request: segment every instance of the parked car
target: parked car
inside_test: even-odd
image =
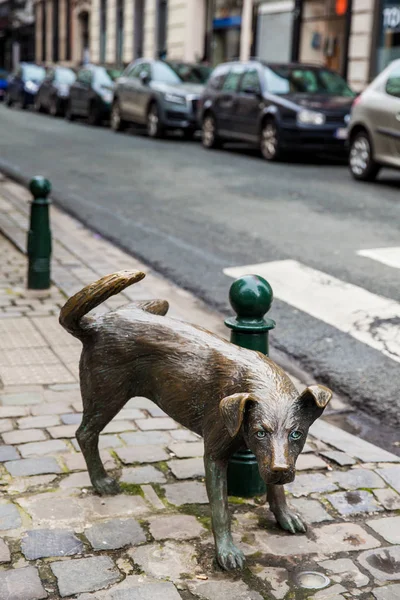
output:
[[[44,78],[46,73],[44,68],[32,63],[24,63],[23,61],[9,77],[5,101],[8,106],[11,106],[15,103],[19,103],[22,109],[26,109],[28,105],[33,104],[38,89]]]
[[[75,72],[69,68],[61,66],[56,66],[48,69],[45,77],[39,88],[35,98],[35,109],[40,112],[48,112],[53,116],[64,115],[69,94],[70,87],[74,82],[76,78]]]
[[[8,72],[3,69],[0,69],[0,100],[3,100],[5,96],[8,85],[8,79],[7,81],[8,76]]]
[[[183,63],[166,62],[159,60],[139,60],[129,65],[117,82],[116,85],[111,117],[111,127],[116,131],[123,130],[129,122],[146,126],[148,135],[154,138],[163,136],[168,129],[181,129],[187,138],[191,138],[198,127],[197,120],[197,103],[209,73],[194,65]]]
[[[349,143],[350,147],[349,162],[350,172],[356,180],[371,181],[376,178],[382,166],[400,168],[400,60],[395,60],[379,75],[353,103],[349,132]]]
[[[78,71],[75,82],[70,86],[69,97],[66,110],[66,118],[71,121],[78,117],[86,117],[90,125],[99,125],[104,120],[109,118],[112,104],[114,87],[114,80],[121,74],[121,70],[94,65],[86,65]]]
[[[226,141],[243,141],[259,146],[265,159],[271,161],[280,160],[287,151],[316,152],[324,151],[344,153],[350,109],[355,95],[340,75],[326,68],[313,65],[293,64],[270,64],[260,61],[251,61],[246,63],[236,62],[222,64],[213,71],[199,103],[199,117],[202,129],[203,144],[206,149],[219,147]]]

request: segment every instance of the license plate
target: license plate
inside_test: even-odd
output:
[[[335,133],[335,137],[338,139],[344,140],[347,139],[348,135],[348,129],[346,128],[338,128]]]

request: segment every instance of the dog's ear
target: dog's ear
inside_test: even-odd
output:
[[[242,424],[245,410],[248,403],[253,402],[257,402],[257,399],[249,393],[238,393],[225,397],[220,401],[219,408],[225,425],[231,437],[235,437],[238,433]]]
[[[326,387],[322,385],[313,385],[306,388],[301,394],[297,400],[297,402],[302,411],[303,411],[311,417],[312,421],[316,420],[323,412],[332,397],[332,392]]]

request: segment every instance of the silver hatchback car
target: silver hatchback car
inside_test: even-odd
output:
[[[361,95],[356,98],[353,104],[349,129],[349,142],[350,146],[349,163],[351,173],[356,180],[369,181],[374,180],[383,166],[400,168],[400,60],[395,60],[371,83]]]

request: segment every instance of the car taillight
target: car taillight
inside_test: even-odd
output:
[[[361,100],[362,96],[362,94],[359,94],[354,100],[352,104],[353,107],[359,104]]]

